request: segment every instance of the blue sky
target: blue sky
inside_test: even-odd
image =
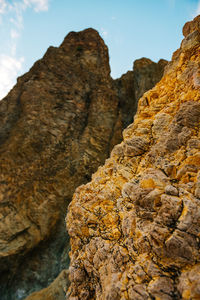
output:
[[[4,97],[16,82],[16,78],[22,74],[28,71],[34,62],[43,56],[47,49],[50,45],[59,46],[62,41],[69,31],[78,31],[90,27],[97,29],[105,41],[109,48],[110,61],[111,67],[111,75],[115,78],[119,77],[124,73],[132,69],[133,61],[144,56],[156,61],[163,58],[170,60],[172,54],[179,46],[182,39],[182,28],[185,22],[190,20],[195,16],[200,13],[200,0],[87,0],[0,0],[0,99]]]

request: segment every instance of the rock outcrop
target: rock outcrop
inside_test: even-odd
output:
[[[114,147],[110,157],[105,163],[92,177],[92,182],[77,188],[69,208],[67,219],[67,226],[71,241],[70,287],[68,291],[68,299],[79,300],[90,299],[103,300],[132,299],[136,300],[155,299],[169,300],[174,299],[200,299],[200,146],[200,16],[184,27],[185,38],[182,42],[180,49],[176,51],[161,80],[152,90],[144,94],[139,101],[138,110],[133,123],[127,127],[123,134],[123,142]]]
[[[147,58],[143,58],[135,61],[133,67],[134,88],[135,92],[135,97],[137,100],[137,102],[144,93],[155,86],[161,79],[163,75],[164,69],[168,62],[166,61],[167,60],[161,59],[156,63]]]
[[[98,33],[91,28],[78,33],[70,32],[59,48],[50,47],[42,59],[36,62],[29,72],[19,78],[17,84],[9,94],[0,103],[0,300],[23,299],[32,292],[51,285],[37,294],[33,294],[31,299],[49,299],[55,297],[62,298],[63,292],[63,282],[67,271],[60,272],[68,267],[67,253],[69,249],[69,243],[66,233],[64,220],[68,204],[76,187],[89,181],[93,172],[105,161],[114,145],[120,142],[122,129],[132,121],[133,113],[132,109],[135,105],[135,97],[134,90],[129,93],[128,99],[118,95],[121,88],[117,88],[110,75],[109,59],[107,48]],[[57,284],[61,286],[61,291],[54,289]],[[53,282],[57,275],[60,276]],[[127,93],[124,86],[125,96]]]
[[[122,128],[126,128],[133,121],[133,117],[137,110],[137,106],[139,98],[147,91],[154,87],[156,83],[159,82],[163,75],[164,69],[168,62],[162,58],[158,63],[156,63],[146,58],[142,58],[135,61],[133,65],[133,71],[129,71],[118,79],[114,80],[114,87],[117,93],[120,103],[121,110]]]

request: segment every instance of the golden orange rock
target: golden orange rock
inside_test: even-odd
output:
[[[67,218],[67,226],[71,241],[71,255],[70,278],[71,284],[67,294],[69,299],[77,300],[92,299],[100,300],[135,299],[139,300],[158,299],[164,300],[181,299],[200,299],[200,160],[200,87],[199,83],[200,49],[199,27],[200,15],[184,27],[185,38],[169,64],[161,81],[151,90],[145,93],[139,101],[137,113],[132,124],[127,127],[123,134],[123,142],[114,147],[110,157],[106,162],[92,177],[91,182],[78,188],[69,207]],[[91,218],[95,220],[93,228],[89,228],[88,222]],[[89,229],[86,235],[86,225]]]

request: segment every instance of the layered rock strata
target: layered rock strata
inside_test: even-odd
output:
[[[135,299],[139,300],[152,299],[170,300],[175,299],[200,299],[200,146],[200,16],[184,26],[184,37],[180,49],[176,51],[161,80],[152,90],[144,94],[139,101],[138,110],[133,124],[129,125],[123,134],[123,142],[114,147],[110,157],[105,163],[92,177],[92,181],[85,185],[80,186],[76,191],[71,202],[67,218],[67,226],[71,241],[70,287],[68,291],[68,299],[79,299],[116,300]]]
[[[30,71],[18,79],[17,85],[13,89],[0,103],[0,275],[0,296],[1,300],[23,299],[33,291],[41,289],[51,284],[48,291],[44,290],[37,295],[33,294],[33,299],[44,297],[63,297],[63,286],[66,270],[61,273],[54,283],[51,283],[60,272],[68,267],[67,253],[69,248],[68,238],[66,236],[64,220],[68,204],[76,187],[81,184],[88,182],[92,173],[104,162],[113,146],[121,141],[121,133],[124,126],[130,123],[133,115],[132,109],[135,105],[135,95],[133,90],[127,99],[118,96],[120,88],[116,90],[110,74],[109,60],[107,47],[97,32],[91,28],[78,33],[71,32],[65,39],[59,48],[50,47],[42,59],[36,62]],[[58,290],[54,289],[59,280],[61,289],[58,295]]]

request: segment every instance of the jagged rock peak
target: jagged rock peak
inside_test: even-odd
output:
[[[36,62],[29,72],[20,77],[16,85],[8,95],[0,103],[0,257],[0,300],[18,300],[23,299],[28,295],[43,288],[50,287],[34,294],[27,299],[64,299],[63,287],[67,288],[67,271],[60,272],[68,267],[68,258],[69,242],[66,234],[64,220],[66,209],[76,187],[90,180],[92,173],[96,171],[98,166],[104,163],[114,145],[122,141],[122,129],[131,123],[137,103],[135,93],[142,85],[134,86],[133,70],[129,76],[125,76],[116,83],[110,76],[110,71],[107,47],[97,32],[92,29],[87,29],[81,32],[73,32],[69,33],[60,47],[50,47],[42,59]],[[138,71],[138,77],[143,84],[145,92],[159,80],[154,73],[157,69],[150,69],[146,76]],[[150,77],[158,79],[149,81]]]
[[[166,65],[168,61],[164,60],[165,59],[160,59],[158,62],[158,63],[153,62],[152,60],[148,58],[142,57],[142,58],[135,60],[133,66],[133,71],[136,68],[142,68],[153,64],[154,65],[164,66]]]
[[[163,75],[166,64],[167,65],[168,61],[163,59],[159,59],[158,63],[152,61],[151,59],[143,57],[134,61],[133,66],[134,87],[135,91],[135,96],[137,100],[138,101],[141,96],[149,89],[154,87],[157,82],[159,82]]]
[[[68,299],[75,300],[135,299],[139,300],[158,299],[166,300],[181,299],[187,300],[200,299],[200,236],[199,232],[200,224],[200,76],[199,67],[200,55],[199,16],[185,27],[185,37],[179,50],[174,53],[172,61],[167,65],[163,78],[153,89],[147,92],[140,98],[133,124],[129,125],[123,133],[123,142],[114,147],[110,157],[106,162],[92,177],[91,182],[78,188],[69,207],[67,218],[67,226],[71,241],[71,256],[70,277],[71,285],[68,291]]]
[[[198,16],[193,19],[193,20],[186,23],[183,28],[183,35],[186,37],[193,32],[196,31],[200,32],[200,15],[198,15]]]
[[[78,50],[92,49],[101,47],[105,49],[107,49],[103,40],[99,34],[100,33],[96,30],[92,28],[89,28],[82,31],[76,32],[73,31],[68,34],[65,38],[61,45],[61,47],[66,49],[71,48],[73,49],[74,46],[79,46],[80,44],[80,48]],[[85,48],[81,48],[82,45]]]
[[[69,66],[74,64],[79,68],[80,76],[87,68],[87,72],[95,73],[95,76],[99,76],[99,80],[106,81],[104,80],[110,77],[110,70],[108,49],[103,40],[97,31],[91,28],[78,32],[71,32],[66,36],[64,40],[59,47],[50,46],[47,50],[43,58],[37,61],[30,70],[31,71],[24,74],[24,75],[18,78],[18,83],[23,83],[29,80],[32,75],[34,76],[34,79],[41,79],[50,72],[58,74],[64,78],[64,72],[69,72]]]
[[[162,59],[157,63],[154,62],[147,58],[143,57],[134,61],[133,66],[133,71],[129,71],[114,81],[115,91],[116,89],[118,97],[120,100],[120,105],[122,109],[123,128],[127,127],[132,121],[135,114],[137,110],[137,106],[139,98],[147,91],[155,86],[155,84],[159,82],[163,75],[165,67],[168,62]],[[132,114],[129,114],[131,110]]]
[[[111,147],[120,141],[122,128],[120,121],[118,123],[119,107],[119,100],[112,86],[107,48],[103,41],[95,30],[90,29],[77,33],[70,33],[59,48],[50,47],[42,59],[36,62],[29,72],[20,77],[16,85],[8,95],[0,103],[0,234],[1,238],[0,249],[0,299],[20,299],[21,293],[25,296],[35,290],[44,287],[56,277],[64,266],[61,250],[68,246],[64,222],[65,211],[75,189],[79,185],[88,181],[91,175],[97,168],[108,157]],[[16,267],[20,267],[20,273],[15,273]],[[50,260],[51,264],[44,263]]]
[[[68,52],[69,53],[74,53],[76,57],[79,56],[89,60],[89,61],[94,63],[96,68],[103,68],[103,70],[107,72],[105,74],[110,73],[109,60],[108,49],[103,40],[95,29],[89,28],[79,32],[70,32],[65,38],[62,44],[61,43],[61,48]],[[97,56],[96,58],[95,60],[95,56]]]

